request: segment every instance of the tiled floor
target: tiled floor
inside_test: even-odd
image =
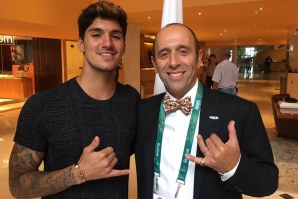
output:
[[[12,110],[19,109],[23,106],[24,102],[20,102],[16,103],[4,105],[1,105],[0,108],[0,113],[3,112],[11,111]]]
[[[255,102],[257,103],[261,112],[263,120],[265,124],[266,128],[274,128],[275,125],[272,113],[270,97],[274,94],[279,94],[279,81],[275,78],[277,74],[272,74],[272,76],[262,76],[262,74],[256,74],[254,78],[259,80],[240,80],[238,85],[239,89],[239,96]],[[16,103],[18,104],[0,106],[0,180],[0,199],[11,199],[12,197],[9,192],[8,183],[8,163],[10,152],[14,141],[12,141],[17,120],[22,103]],[[131,163],[131,167],[132,173],[130,177],[130,184],[129,199],[136,199],[136,176],[134,163],[134,159],[132,157]],[[278,191],[271,196],[264,198],[269,199],[282,199],[281,194],[284,194],[284,192]],[[288,193],[290,195],[294,198],[298,198],[298,194]],[[245,199],[252,199],[253,197],[244,196]]]

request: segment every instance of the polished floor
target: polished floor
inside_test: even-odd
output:
[[[278,79],[278,74],[261,74],[242,74],[238,85],[239,89],[239,96],[252,101],[256,102],[261,112],[264,123],[266,128],[274,128],[275,126],[271,106],[271,95],[280,93],[280,83]],[[9,199],[13,198],[10,194],[8,186],[8,165],[10,152],[12,148],[13,144],[13,138],[18,116],[23,103],[19,102],[20,103],[8,104],[0,106],[0,180],[0,199]],[[134,159],[132,156],[131,163],[131,167],[132,173],[130,177],[130,182],[129,199],[136,199],[136,176],[134,163]],[[298,198],[298,194],[292,193],[286,193],[279,190],[271,196],[264,198],[275,199],[279,199],[286,198],[279,195],[288,194],[294,198]],[[244,196],[245,199],[250,199],[254,197],[252,197]]]

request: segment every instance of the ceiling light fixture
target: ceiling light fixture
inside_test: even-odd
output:
[[[151,34],[145,34],[144,37],[145,38],[154,40],[156,36],[157,35]]]

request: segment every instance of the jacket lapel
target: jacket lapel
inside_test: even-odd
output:
[[[148,105],[149,109],[148,110],[144,110],[146,115],[147,113],[148,115],[148,121],[145,126],[144,129],[145,130],[147,135],[151,135],[147,137],[146,136],[146,141],[150,147],[145,147],[147,151],[145,152],[146,158],[145,157],[146,165],[146,171],[147,171],[145,175],[146,185],[148,181],[148,186],[146,186],[151,188],[146,190],[146,197],[151,195],[150,199],[152,196],[153,190],[154,170],[154,162],[155,146],[157,135],[158,124],[159,116],[159,112],[162,99],[164,96],[164,94],[159,94],[161,95],[154,96],[152,101],[149,102],[153,104]]]
[[[216,133],[221,126],[222,123],[224,118],[224,114],[220,109],[220,104],[221,100],[217,94],[213,91],[204,86],[203,93],[202,105],[200,115],[199,132],[202,136],[204,140],[209,137],[212,133]],[[205,180],[205,175],[207,173],[203,171],[209,168],[205,167],[201,167],[200,165],[196,165],[194,184],[194,198],[199,198],[202,188],[201,190],[203,184]],[[197,148],[197,157],[203,157],[203,153],[200,150],[199,145]]]

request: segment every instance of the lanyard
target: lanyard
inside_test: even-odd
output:
[[[179,173],[177,178],[178,186],[175,196],[175,199],[178,195],[178,193],[181,186],[181,184],[185,184],[185,180],[188,168],[188,165],[189,161],[185,156],[185,154],[189,154],[191,151],[193,141],[196,127],[200,112],[202,99],[203,95],[203,87],[199,80],[198,82],[198,87],[195,100],[194,106],[192,111],[189,125],[184,147]],[[154,170],[155,177],[156,181],[156,190],[158,190],[158,178],[160,175],[160,168],[161,152],[162,140],[165,124],[165,119],[166,115],[163,106],[163,99],[160,107],[159,118],[158,127],[157,138],[155,148]]]

